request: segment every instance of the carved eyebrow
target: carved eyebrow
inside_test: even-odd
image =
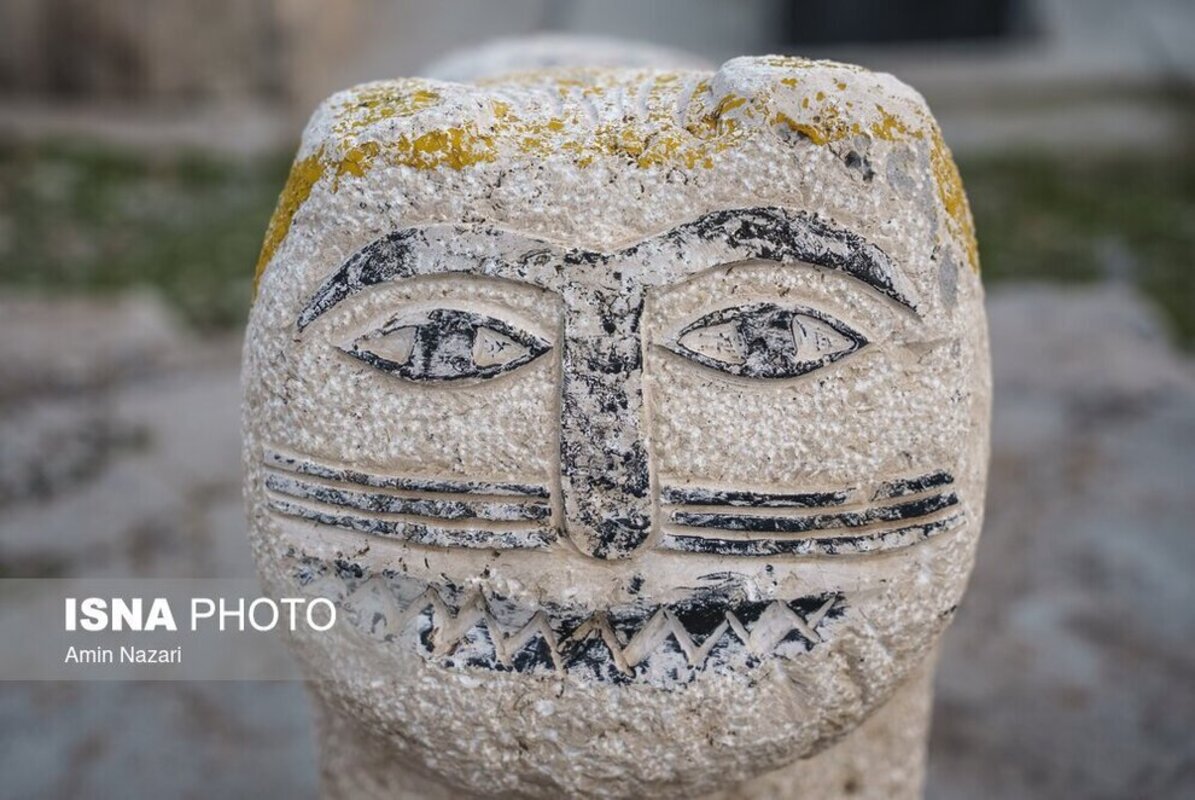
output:
[[[817,216],[776,207],[716,210],[660,235],[636,244],[615,254],[619,260],[640,257],[649,269],[656,254],[675,248],[677,262],[683,264],[688,274],[718,265],[754,259],[778,262],[802,262],[844,273],[866,284],[916,313],[921,313],[907,282],[884,251],[852,231],[836,226]],[[684,257],[691,252],[701,253],[698,259]]]
[[[784,262],[802,262],[841,272],[859,280],[912,311],[920,313],[911,291],[885,252],[856,233],[837,227],[815,215],[772,207],[714,211],[615,252],[563,248],[557,243],[484,225],[437,225],[407,228],[385,235],[355,253],[317,289],[297,319],[301,331],[337,304],[368,286],[417,275],[458,272],[516,280],[558,290],[566,267],[587,264],[610,264],[637,260],[643,267],[643,284],[654,286],[665,285],[708,268],[753,259]]]
[[[433,225],[402,229],[381,237],[350,256],[338,270],[322,283],[299,315],[297,324],[300,331],[345,299],[370,286],[394,280],[428,274],[459,272],[519,280],[547,287],[557,279],[563,251],[558,244],[489,226]]]

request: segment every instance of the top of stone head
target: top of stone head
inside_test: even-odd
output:
[[[418,74],[423,77],[452,82],[472,82],[496,79],[506,74],[567,67],[584,67],[597,69],[630,68],[665,70],[712,70],[715,65],[700,57],[684,51],[649,43],[597,36],[555,33],[540,33],[534,35],[495,39],[485,43],[452,51],[422,68]]]
[[[716,71],[551,67],[458,83],[416,78],[370,82],[335,94],[322,103],[307,125],[294,167],[268,229],[257,268],[258,281],[272,262],[313,265],[309,259],[276,259],[281,248],[304,246],[287,236],[293,227],[348,226],[381,203],[394,228],[431,222],[466,223],[481,220],[592,251],[610,252],[713,210],[775,207],[801,210],[831,227],[859,234],[905,268],[893,281],[919,283],[917,272],[943,263],[979,269],[969,209],[954,162],[921,95],[892,76],[833,62],[767,55],[732,59]],[[277,278],[309,285],[327,275],[287,274]],[[933,302],[904,284],[909,304]],[[465,64],[448,71],[471,77]]]

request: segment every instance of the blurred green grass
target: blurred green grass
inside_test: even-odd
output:
[[[76,143],[0,144],[0,285],[50,293],[69,291],[102,292],[147,285],[157,288],[189,322],[201,329],[225,329],[243,322],[248,307],[252,272],[265,227],[286,174],[288,156],[234,162],[192,153],[144,156]],[[1037,154],[1010,154],[961,160],[961,166],[979,231],[983,276],[989,286],[1011,280],[1087,282],[1110,278],[1131,281],[1161,307],[1179,343],[1190,349],[1195,341],[1195,158],[1145,152],[1130,156],[1092,160]]]
[[[192,324],[202,329],[224,329],[241,323],[247,314],[253,271],[265,227],[287,173],[289,157],[248,160],[226,160],[194,153],[140,155],[78,143],[18,144],[0,144],[0,285],[53,294],[69,291],[100,293],[147,285],[156,289]]]
[[[1082,159],[1036,154],[1012,154],[962,161],[960,165],[978,230],[983,278],[988,286],[1011,280],[1036,280],[1069,283],[1107,279],[1129,281],[1160,306],[1176,340],[1188,350],[1195,346],[1195,160],[1187,154],[1145,152],[1127,156]]]

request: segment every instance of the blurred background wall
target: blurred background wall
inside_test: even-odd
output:
[[[321,97],[354,81],[418,73],[430,62],[495,37],[550,32],[625,37],[689,51],[714,63],[736,55],[776,52],[835,58],[893,72],[925,94],[957,156],[977,220],[995,363],[994,442],[987,520],[973,585],[946,641],[938,682],[928,793],[932,798],[1190,798],[1195,792],[1195,347],[1195,4],[1187,0],[842,0],[819,3],[776,0],[103,0],[0,0],[0,576],[243,576],[251,574],[240,499],[238,359],[254,260],[304,120]],[[314,796],[317,781],[309,712],[300,684],[0,684],[0,797],[150,796]]]
[[[951,140],[968,146],[999,138],[1002,145],[1043,141],[1079,147],[1178,139],[1180,122],[1156,95],[1188,90],[1195,72],[1195,48],[1190,47],[1191,7],[1186,0],[931,0],[920,2],[865,0],[813,3],[778,0],[564,0],[342,0],[333,4],[314,0],[110,0],[6,0],[0,4],[0,94],[32,101],[22,111],[48,104],[61,114],[62,106],[137,123],[142,116],[194,118],[240,108],[224,143],[232,145],[239,130],[278,116],[271,143],[292,139],[295,120],[304,118],[322,97],[353,82],[413,73],[446,52],[496,37],[550,31],[629,37],[688,50],[716,62],[744,53],[792,52],[850,60],[905,75],[957,129]]]

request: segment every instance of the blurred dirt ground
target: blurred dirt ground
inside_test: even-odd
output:
[[[1195,536],[1195,366],[1171,346],[1153,309],[1123,284],[1068,288],[1013,284],[989,292],[996,388],[994,446],[987,522],[972,587],[947,639],[941,665],[930,765],[930,798],[1178,798],[1195,796]],[[0,568],[5,576],[239,576],[252,574],[240,501],[238,336],[196,337],[152,294],[128,294],[102,300],[0,299]],[[0,684],[0,794],[6,797],[259,796],[313,797],[316,790],[316,760],[306,699],[300,684],[46,684]]]

